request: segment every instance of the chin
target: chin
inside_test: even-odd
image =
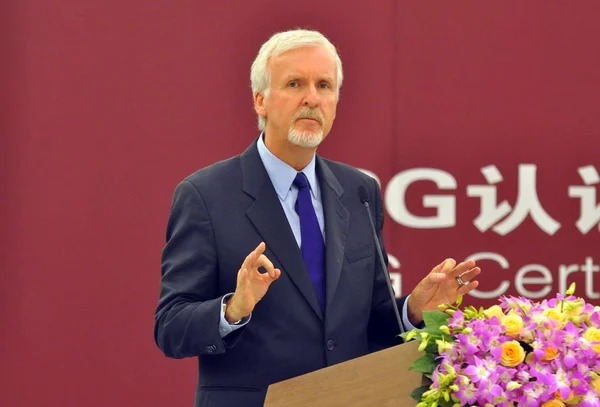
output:
[[[301,147],[312,148],[317,147],[324,140],[324,135],[322,130],[314,131],[303,131],[291,128],[288,134],[288,141],[293,144]]]

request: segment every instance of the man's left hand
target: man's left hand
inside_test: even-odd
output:
[[[432,270],[423,280],[422,279],[412,292],[408,300],[408,315],[411,322],[415,326],[419,324],[423,321],[423,311],[432,310],[438,310],[438,306],[442,304],[450,304],[455,302],[459,295],[464,295],[476,288],[480,282],[473,280],[481,271],[480,267],[476,267],[475,261],[469,260],[461,263],[457,265],[455,259],[447,259]],[[460,281],[464,282],[464,285],[460,285]]]

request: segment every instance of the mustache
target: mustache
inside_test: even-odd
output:
[[[324,119],[319,110],[317,109],[313,109],[304,107],[295,116],[293,121],[294,121],[305,118],[312,119],[319,121],[320,124],[323,124]]]

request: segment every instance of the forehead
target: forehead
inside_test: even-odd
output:
[[[293,74],[312,76],[327,76],[332,78],[336,78],[336,64],[334,56],[329,52],[323,48],[318,46],[306,46],[287,51],[277,56],[270,59],[268,65],[273,79],[280,79]]]

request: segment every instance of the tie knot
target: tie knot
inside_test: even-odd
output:
[[[298,172],[295,178],[293,183],[299,190],[305,188],[309,187],[308,179],[307,178],[303,172]]]

